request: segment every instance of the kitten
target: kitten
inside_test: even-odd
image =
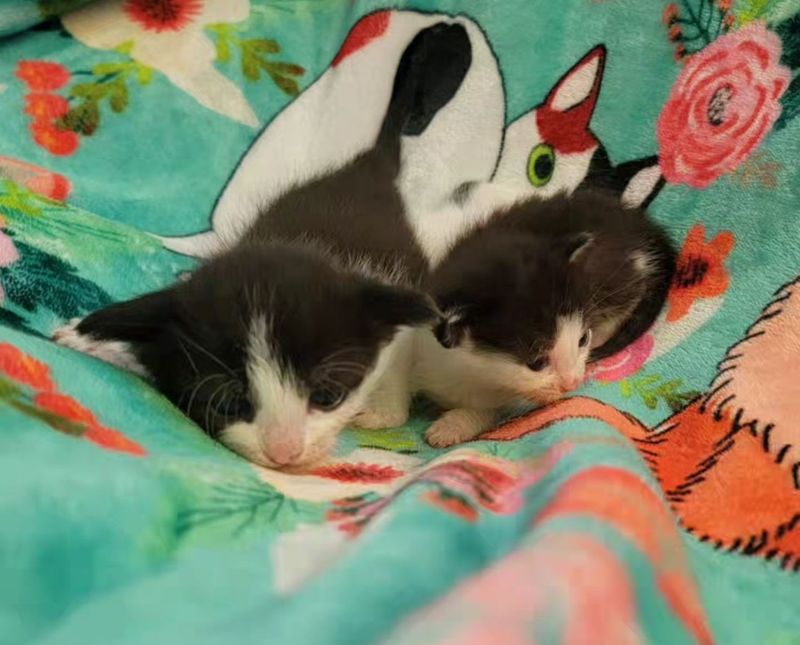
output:
[[[149,377],[163,393],[210,434],[251,461],[269,467],[305,467],[323,458],[333,445],[336,434],[364,408],[412,327],[430,324],[437,317],[431,300],[415,288],[427,272],[427,263],[408,226],[395,182],[400,167],[400,137],[419,135],[456,92],[470,64],[470,43],[463,26],[440,23],[419,32],[401,57],[388,110],[375,146],[336,170],[297,185],[268,206],[234,246],[195,271],[187,281],[164,290],[101,310],[56,332],[56,340]]]
[[[434,332],[421,330],[414,335],[416,344],[412,386],[449,410],[429,428],[426,436],[431,445],[444,446],[475,438],[496,421],[497,410],[525,403],[547,404],[581,385],[587,362],[611,355],[637,339],[651,326],[663,306],[674,269],[675,253],[665,233],[640,209],[625,209],[616,196],[585,188],[569,196],[558,196],[546,201],[527,200],[495,213],[461,237],[432,272],[425,285],[445,317]]]

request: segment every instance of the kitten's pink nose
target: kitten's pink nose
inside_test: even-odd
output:
[[[581,384],[581,379],[575,376],[571,376],[560,379],[560,389],[564,392],[569,392],[574,390],[578,388]]]
[[[286,466],[295,463],[301,455],[303,451],[303,443],[302,438],[298,433],[289,431],[282,430],[269,432],[264,443],[264,453],[269,459],[279,466]]]

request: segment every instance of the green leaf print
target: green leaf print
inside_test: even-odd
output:
[[[224,484],[215,488],[213,494],[205,501],[196,507],[188,509],[179,515],[175,533],[181,538],[190,532],[211,524],[217,524],[237,535],[254,526],[265,527],[281,532],[291,531],[300,523],[318,521],[322,514],[321,506],[298,500],[290,499],[273,487],[258,481]]]
[[[654,374],[647,375],[643,374],[619,381],[619,389],[622,396],[626,398],[637,397],[648,409],[655,410],[662,401],[671,411],[677,412],[700,394],[696,390],[683,390],[683,381],[679,379],[664,380],[662,376]]]
[[[42,334],[28,326],[28,322],[24,318],[13,312],[6,309],[0,308],[0,327],[4,327],[12,329],[16,331],[41,337],[45,337]]]
[[[76,76],[92,76],[91,80],[74,84],[69,88],[68,97],[72,105],[65,115],[56,121],[58,127],[88,136],[92,135],[101,124],[101,106],[106,103],[112,112],[119,114],[126,110],[130,103],[129,79],[133,78],[140,86],[149,85],[154,74],[152,69],[132,59],[126,60],[96,64],[89,70],[79,70],[72,74]],[[122,54],[128,56],[131,44],[124,43],[115,49]]]
[[[217,63],[231,63],[234,49],[239,51],[241,70],[245,79],[251,82],[258,82],[265,73],[280,90],[291,96],[299,94],[300,88],[295,78],[305,74],[305,69],[301,66],[296,64],[270,60],[268,56],[280,53],[282,49],[276,40],[264,38],[240,38],[239,33],[239,27],[226,23],[214,23],[206,26],[206,30],[215,36],[216,56]]]
[[[63,260],[26,243],[15,240],[15,245],[21,257],[9,267],[0,268],[0,278],[9,301],[26,311],[33,312],[42,307],[66,319],[103,307],[111,303],[111,297],[96,284],[78,275],[75,268]],[[14,238],[13,231],[5,231],[8,235]]]
[[[747,0],[739,6],[737,14],[737,21],[740,26],[763,17],[772,0]]]
[[[789,121],[800,114],[800,74],[793,79],[781,100],[782,110],[781,114],[774,127],[776,131],[786,127]]]
[[[51,205],[57,203],[23,188],[8,180],[5,180],[0,183],[0,212],[7,211],[16,211],[27,216],[37,216],[41,214],[43,205]]]
[[[404,428],[399,429],[381,430],[375,430],[353,429],[349,431],[351,437],[353,437],[359,447],[364,448],[374,448],[397,452],[412,453],[417,453],[419,448],[415,434]]]
[[[674,45],[676,61],[685,61],[687,57],[701,50],[721,35],[729,31],[736,23],[736,17],[731,8],[733,2],[718,0],[681,0],[668,3],[664,11],[662,18],[667,28],[667,37]]]

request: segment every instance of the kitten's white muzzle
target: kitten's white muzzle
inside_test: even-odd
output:
[[[299,460],[303,453],[304,447],[304,441],[301,433],[284,428],[272,428],[264,432],[265,439],[263,445],[263,449],[265,457],[280,467],[292,465]]]
[[[569,377],[565,377],[560,380],[560,388],[563,393],[571,392],[579,387],[582,383],[582,379],[576,376]]]

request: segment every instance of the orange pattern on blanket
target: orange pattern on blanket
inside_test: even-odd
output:
[[[780,289],[742,339],[729,348],[707,392],[652,430],[627,413],[588,397],[569,398],[510,422],[482,436],[488,440],[510,440],[543,429],[559,421],[587,417],[603,421],[631,439],[659,481],[667,497],[685,529],[720,549],[777,560],[781,567],[800,570],[800,431],[796,425],[800,415],[800,399],[792,372],[800,362],[800,278]]]

